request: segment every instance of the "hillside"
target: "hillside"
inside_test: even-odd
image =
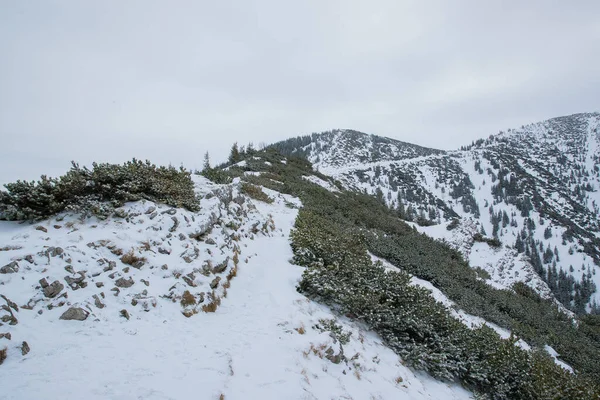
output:
[[[433,237],[447,241],[475,266],[484,269],[491,277],[490,282],[498,287],[509,287],[515,282],[524,282],[546,298],[552,293],[564,306],[577,313],[598,312],[600,279],[600,232],[598,224],[600,177],[600,113],[590,113],[562,117],[509,130],[451,152],[438,151],[352,131],[338,130],[277,143],[273,146],[285,154],[305,156],[319,171],[340,181],[345,188],[375,195],[406,220],[418,223],[418,229]],[[484,240],[497,239],[499,246],[489,247]]]

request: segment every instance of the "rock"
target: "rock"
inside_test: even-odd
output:
[[[149,281],[145,280],[146,279],[141,279],[141,282],[147,286],[151,285],[150,284]]]
[[[227,268],[228,267],[229,257],[227,257],[226,260],[219,264],[213,268],[214,273],[220,273],[224,272]]]
[[[121,270],[125,273],[128,273],[129,271],[129,267],[126,267]]]
[[[178,235],[180,241],[184,241],[186,240],[186,236],[182,233],[180,233],[179,236]]]
[[[139,261],[135,261],[131,266],[137,269],[141,269],[142,267],[145,263],[145,261],[141,260],[137,260]]]
[[[169,227],[169,232],[175,232],[177,229],[179,225],[179,220],[174,216],[171,217],[173,221],[173,225],[170,229]]]
[[[115,292],[114,296],[118,296],[120,292],[120,289],[116,287],[115,287],[110,290]]]
[[[0,339],[5,338],[8,340],[11,340],[12,338],[11,333],[7,332],[8,333],[0,333]]]
[[[171,251],[170,249],[162,248],[164,247],[159,247],[158,250],[159,253],[162,254],[166,255],[170,255]]]
[[[41,231],[45,233],[47,233],[47,229],[44,227],[40,225],[38,226],[36,226],[35,229],[39,231]]]
[[[96,287],[99,288],[103,287],[104,285],[104,283],[102,282],[96,282]]]
[[[77,272],[78,276],[74,277],[67,276],[64,278],[68,285],[74,290],[88,286],[86,285],[88,284],[84,282],[85,278],[85,274],[82,272]]]
[[[126,309],[123,309],[120,311],[120,315],[128,320],[130,319],[130,315]]]
[[[194,273],[190,273],[188,274],[183,276],[182,278],[186,283],[187,284],[192,287],[196,287],[197,285],[194,280],[195,280],[195,276]]]
[[[60,225],[53,225],[54,229],[61,229],[62,226]]]
[[[39,280],[39,282],[42,288],[44,289],[48,287],[49,285],[45,278],[43,278]]]
[[[93,296],[94,300],[94,303],[97,308],[102,309],[106,306],[102,303],[102,302],[98,296],[99,295],[95,295]]]
[[[30,351],[30,348],[27,342],[25,341],[23,341],[21,347],[20,346],[21,350],[23,356],[27,355]]]
[[[74,269],[72,265],[67,265],[66,267],[65,265],[65,270],[71,274],[75,274],[75,273]]]
[[[177,211],[175,208],[171,208],[171,209],[161,212],[161,214],[175,215]]]
[[[128,288],[134,285],[135,282],[134,281],[130,276],[129,279],[121,278],[120,278],[114,282],[117,287],[124,288]]]
[[[158,214],[158,212],[154,211],[156,212],[152,212],[149,217],[152,221]]]
[[[31,264],[35,263],[34,262],[34,260],[33,255],[29,254],[24,257],[24,261],[25,260]]]
[[[221,279],[221,277],[217,276],[210,284],[211,289],[215,289],[218,285]]]
[[[113,270],[115,267],[116,269],[116,262],[114,261],[109,261],[107,266],[103,268],[103,271],[106,272]]]
[[[63,284],[57,280],[51,284],[47,286],[43,289],[44,295],[49,298],[53,298],[57,296],[64,288]]]
[[[145,212],[146,215],[154,213],[156,211],[156,207],[154,206],[152,206],[148,208]]]
[[[169,265],[165,264],[161,266],[161,269],[164,270],[168,270],[168,266]]]
[[[214,239],[210,238],[209,238],[205,240],[205,243],[211,245],[216,245],[216,241]]]
[[[19,271],[19,266],[17,261],[14,261],[10,263],[1,268],[0,269],[0,274],[4,274],[15,273]]]
[[[64,250],[60,247],[48,247],[43,253],[43,255],[50,257],[55,257],[60,256],[64,254]]]
[[[124,218],[128,216],[127,211],[122,208],[118,208],[120,209],[116,209],[114,213],[114,216],[121,218]]]
[[[88,318],[89,312],[82,308],[78,307],[71,307],[61,315],[59,319],[64,320],[73,320],[82,321]]]

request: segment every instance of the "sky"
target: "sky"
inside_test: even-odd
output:
[[[206,150],[214,161],[224,161],[233,142],[260,144],[337,128],[353,129],[440,149],[453,149],[506,129],[562,115],[600,110],[600,1],[471,1],[453,0],[290,1],[68,0],[1,1],[0,13],[0,183],[62,174],[69,168],[71,159],[88,166],[91,162],[123,162],[134,157],[192,169],[201,167]]]

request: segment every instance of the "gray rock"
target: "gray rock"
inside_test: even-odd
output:
[[[210,238],[209,238],[205,240],[205,243],[211,245],[216,245],[216,241],[214,239]]]
[[[24,261],[25,260],[31,264],[35,263],[34,262],[34,260],[33,255],[29,254],[24,257]]]
[[[196,287],[197,285],[195,282],[195,277],[194,273],[189,273],[189,274],[182,276],[182,278],[186,283],[187,284],[192,287]]]
[[[127,211],[121,208],[115,210],[114,214],[116,217],[123,218],[127,217]]]
[[[227,269],[229,261],[229,257],[227,257],[223,262],[217,265],[213,268],[214,273],[221,273],[225,271]]]
[[[27,355],[30,351],[30,348],[27,342],[25,341],[23,341],[21,347],[20,346],[21,350],[23,356]]]
[[[156,211],[156,207],[152,206],[148,208],[145,212],[145,214],[151,214],[155,212]]]
[[[158,212],[154,211],[156,212],[152,212],[149,217],[152,221],[158,214]]]
[[[8,333],[0,333],[0,339],[5,338],[8,340],[11,340],[12,338],[11,333],[7,332]]]
[[[0,274],[4,274],[15,273],[19,271],[19,266],[17,261],[14,261],[10,263],[1,268],[0,269]]]
[[[171,209],[161,212],[161,214],[175,215],[177,211],[175,208],[171,208]]]
[[[221,277],[217,276],[210,284],[211,289],[213,289],[217,288],[218,285],[221,280]]]
[[[137,260],[139,261],[135,261],[131,266],[137,269],[141,269],[145,263],[143,260]]]
[[[175,232],[179,226],[179,220],[174,216],[171,217],[173,221],[173,225],[169,230],[169,232]]]
[[[118,287],[123,288],[128,288],[134,285],[135,282],[134,281],[130,276],[129,279],[126,280],[125,278],[120,278],[115,281],[115,285]]]
[[[72,265],[67,265],[66,267],[65,265],[65,270],[68,272],[72,274],[76,274],[75,273],[74,269]]]
[[[82,272],[77,272],[78,276],[74,277],[67,276],[64,278],[68,285],[74,290],[87,286],[87,284],[84,284],[85,276],[86,275]]]
[[[96,287],[99,288],[103,287],[104,285],[104,283],[102,282],[96,282]]]
[[[145,280],[146,279],[141,279],[141,282],[147,286],[151,285],[150,284],[149,281]]]
[[[120,311],[120,315],[128,320],[130,319],[130,315],[126,309],[123,309]]]
[[[184,241],[188,238],[182,233],[180,233],[178,237],[180,241]]]
[[[64,285],[57,280],[51,284],[47,286],[43,289],[44,295],[49,298],[53,298],[57,296],[64,288]]]
[[[71,307],[61,315],[59,319],[64,320],[73,320],[82,321],[88,318],[89,312],[82,308],[78,307]]]
[[[34,228],[37,229],[35,230],[41,231],[45,233],[47,233],[47,229],[44,227],[40,225]]]
[[[39,280],[39,282],[42,288],[44,289],[48,287],[49,285],[45,278],[43,278]]]
[[[102,302],[98,296],[99,295],[95,295],[93,296],[94,300],[94,303],[97,308],[102,309],[106,306],[102,303]]]

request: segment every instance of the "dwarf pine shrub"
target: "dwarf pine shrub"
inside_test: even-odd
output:
[[[105,163],[101,164],[93,163],[92,169],[81,167],[73,161],[70,171],[58,178],[49,178],[43,175],[38,182],[19,181],[5,185],[6,191],[0,191],[0,219],[9,220],[31,220],[42,219],[69,209],[106,217],[116,208],[127,202],[145,199],[195,211],[199,210],[199,203],[194,192],[194,186],[189,172],[182,168],[166,167],[158,167],[148,161],[144,162],[134,159],[122,165]]]

